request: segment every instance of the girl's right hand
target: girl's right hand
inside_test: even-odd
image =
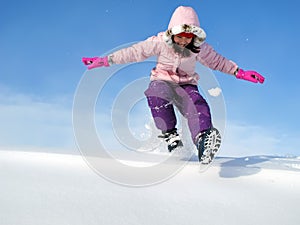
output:
[[[108,61],[108,57],[107,56],[102,58],[100,57],[91,57],[93,58],[84,57],[82,58],[82,62],[86,65],[89,70],[94,68],[106,66],[105,67],[111,66],[110,65]]]

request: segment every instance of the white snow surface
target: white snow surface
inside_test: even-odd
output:
[[[195,160],[190,160],[180,172],[166,181],[152,186],[136,188],[123,186],[107,181],[93,171],[80,155],[34,152],[0,150],[0,225],[126,225],[187,225],[219,225],[300,225],[299,207],[300,201],[300,159],[296,157],[258,156],[252,156],[236,158],[218,157],[210,168],[204,172],[199,172],[199,163]]]

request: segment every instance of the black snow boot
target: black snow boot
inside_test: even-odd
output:
[[[210,164],[213,160],[221,145],[221,136],[219,132],[216,128],[212,128],[207,130],[200,133],[197,138],[197,143],[196,145],[198,150],[198,154],[199,162],[206,165]]]
[[[168,144],[168,148],[169,152],[172,152],[175,148],[183,146],[183,145],[182,141],[181,141],[176,128],[173,129],[168,131],[162,132],[162,135],[157,136],[160,138],[163,138],[167,143]]]

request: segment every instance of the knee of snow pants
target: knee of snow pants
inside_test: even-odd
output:
[[[188,84],[186,85],[181,85],[180,88],[176,88],[176,92],[178,96],[176,100],[176,105],[182,114],[187,120],[192,139],[195,143],[197,141],[196,138],[199,133],[212,127],[210,108],[205,99],[200,94],[197,86]]]
[[[175,128],[177,122],[175,113],[174,108],[171,102],[172,100],[173,92],[171,88],[167,82],[163,81],[151,81],[148,88],[145,92],[150,110],[156,126],[159,130],[163,131],[167,131],[171,130]]]

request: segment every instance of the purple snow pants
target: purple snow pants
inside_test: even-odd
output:
[[[183,116],[187,119],[190,132],[191,132],[192,140],[196,143],[196,138],[199,133],[212,127],[210,109],[206,101],[200,94],[197,86],[189,84],[184,85],[180,85],[172,83],[166,81],[156,80],[150,83],[148,88],[145,92],[148,102],[155,124],[158,129],[162,131],[166,131],[171,130],[175,128],[177,122],[175,113],[173,105],[175,105]]]

